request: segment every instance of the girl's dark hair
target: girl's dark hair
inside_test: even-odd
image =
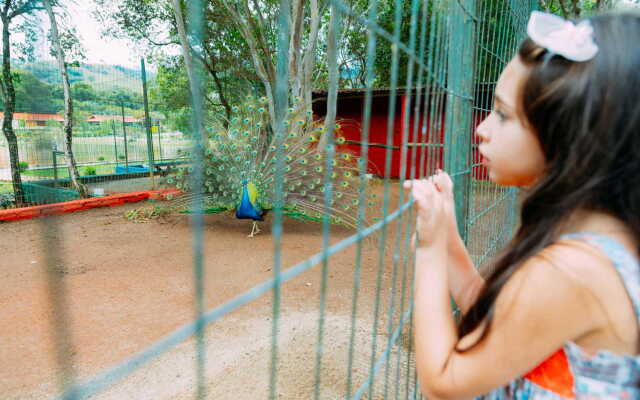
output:
[[[530,190],[521,208],[521,224],[515,236],[497,261],[475,303],[464,316],[458,328],[459,337],[469,334],[486,319],[487,323],[480,338],[471,346],[457,351],[468,351],[483,340],[490,329],[497,297],[507,281],[523,263],[557,239],[560,227],[576,209],[605,212],[626,223],[640,248],[640,46],[640,14],[628,13],[602,15],[590,19],[594,29],[594,39],[600,49],[592,60],[584,62],[572,62],[559,55],[552,54],[529,39],[524,41],[518,51],[519,58],[530,70],[522,85],[519,108],[524,121],[538,137],[546,162],[546,174]]]

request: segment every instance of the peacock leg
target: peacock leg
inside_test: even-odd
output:
[[[251,238],[253,237],[260,232],[261,232],[258,226],[257,221],[253,221],[252,230],[250,235],[247,236]]]

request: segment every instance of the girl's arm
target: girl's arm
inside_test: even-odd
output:
[[[476,268],[469,254],[465,245],[457,231],[457,227],[454,227],[455,231],[455,237],[449,239],[447,250],[448,255],[447,259],[448,283],[450,291],[462,313],[465,314],[471,306],[484,286],[484,280]]]
[[[458,231],[455,209],[453,190],[453,184],[448,174],[444,173],[440,170],[437,170],[437,174],[432,177],[436,189],[443,195],[444,205],[448,216],[447,221],[447,228],[448,242],[447,251],[448,255],[447,262],[448,266],[449,288],[454,299],[463,314],[467,312],[484,286],[484,280],[478,272]]]
[[[562,347],[564,343],[607,326],[609,320],[591,291],[597,286],[598,277],[611,266],[601,261],[572,256],[552,263],[542,257],[535,257],[524,263],[505,285],[496,300],[492,324],[484,340],[470,351],[458,352],[476,342],[482,331],[484,325],[462,338],[458,337],[449,298],[450,276],[448,261],[449,235],[436,234],[446,223],[447,215],[444,198],[432,182],[414,181],[412,191],[417,207],[416,273],[415,278],[414,333],[417,372],[423,393],[430,398],[447,399],[466,399],[484,394],[524,375]],[[593,277],[587,286],[584,282],[584,277]]]

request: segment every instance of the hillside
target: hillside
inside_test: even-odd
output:
[[[96,64],[82,64],[78,67],[73,67],[69,68],[70,83],[78,82],[80,81],[91,84],[94,88],[105,91],[120,88],[137,91],[141,90],[141,76],[139,70],[129,68],[116,65]],[[58,84],[60,80],[56,63],[53,61],[41,61],[30,63],[22,63],[14,61],[12,67],[15,69],[21,69],[32,72],[35,76],[44,82],[51,84]],[[149,82],[155,78],[153,73],[147,72]]]

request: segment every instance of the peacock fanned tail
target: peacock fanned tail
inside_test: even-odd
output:
[[[283,196],[283,206],[285,214],[293,218],[312,221],[322,221],[326,214],[332,223],[355,227],[361,199],[360,192],[359,158],[348,152],[335,151],[328,164],[329,152],[319,144],[321,136],[326,132],[323,122],[312,120],[312,111],[299,106],[287,110],[282,137],[276,139],[268,128],[269,118],[265,98],[257,102],[250,101],[243,105],[232,107],[233,114],[225,129],[222,123],[213,121],[209,125],[210,133],[208,147],[204,153],[204,185],[202,189],[205,212],[213,213],[237,209],[248,185],[252,188],[251,200],[256,209],[267,211],[273,208],[277,198],[275,188],[277,174],[282,174]],[[180,189],[184,194],[173,201],[177,208],[187,208],[193,196],[190,179],[193,166],[179,169],[176,174],[168,179],[168,183]],[[364,195],[365,207],[373,205],[373,195],[368,194],[368,187],[364,185]],[[327,208],[324,204],[330,181],[331,195]],[[278,157],[282,157],[283,170],[277,171]],[[344,138],[337,135],[336,144],[344,144]],[[331,173],[327,175],[327,165],[331,165]]]

